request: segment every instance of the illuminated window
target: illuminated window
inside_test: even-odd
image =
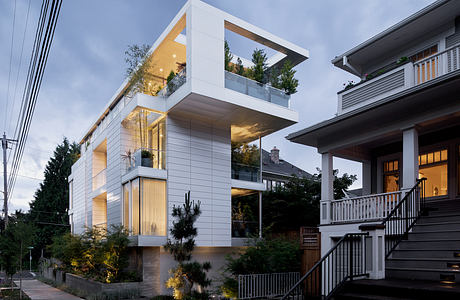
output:
[[[391,160],[393,161],[388,161],[384,162],[383,166],[384,168],[384,174],[383,178],[384,182],[384,193],[398,191],[399,189],[399,160]]]
[[[442,150],[426,153],[419,155],[419,178],[427,178],[425,185],[425,192],[426,197],[433,197],[447,195],[448,189],[448,162],[447,164],[448,155],[447,148]]]
[[[166,181],[143,178],[137,178],[123,185],[123,221],[125,225],[130,231],[131,235],[143,235],[166,236]]]

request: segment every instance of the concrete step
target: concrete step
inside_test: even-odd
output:
[[[447,213],[439,215],[433,216],[424,216],[420,218],[417,222],[417,224],[435,223],[450,222],[458,222],[460,219],[460,214],[445,212]]]
[[[448,284],[440,284],[439,281],[416,281],[400,279],[387,279],[383,280],[358,280],[346,282],[344,286],[337,292],[333,299],[341,300],[362,299],[374,299],[383,300],[404,299],[409,300],[416,299],[420,300],[431,299],[460,299],[460,287]]]
[[[447,214],[460,214],[460,207],[447,207],[444,209],[434,209],[429,211],[428,216],[435,216]]]
[[[460,231],[456,230],[439,230],[427,231],[429,230],[421,231],[415,231],[414,229],[414,231],[408,234],[408,240],[420,240],[441,239],[459,239],[460,241]]]
[[[437,269],[417,268],[385,267],[385,274],[386,278],[393,279],[418,280],[425,280],[441,282],[451,282],[460,283],[460,271],[456,270]]]
[[[413,232],[427,231],[444,230],[456,230],[458,229],[460,233],[460,221],[455,221],[457,222],[441,222],[425,223],[421,223],[417,222],[413,229]]]
[[[421,248],[415,249],[400,249],[398,248],[393,251],[390,258],[422,258],[426,257],[433,258],[444,258],[448,259],[452,258],[456,258],[454,254],[457,252],[460,253],[460,249],[437,249],[439,250]]]
[[[391,258],[386,260],[386,267],[393,268],[415,268],[438,269],[442,269],[454,271],[460,271],[460,258],[433,258],[429,257],[423,258],[414,258],[406,257],[404,258]]]
[[[438,250],[445,249],[460,249],[460,238],[455,239],[431,239],[409,240],[404,240],[400,242],[397,248],[400,249],[412,249],[416,250],[421,248],[428,249]]]

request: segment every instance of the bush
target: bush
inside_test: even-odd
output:
[[[296,272],[300,271],[300,262],[301,254],[298,243],[289,240],[277,238],[270,240],[265,239],[261,240],[256,240],[237,257],[227,256],[226,261],[225,272],[221,289],[225,297],[236,298],[238,285],[237,280],[237,275],[250,274],[277,273],[286,272]]]
[[[95,227],[87,230],[80,236],[69,234],[54,238],[51,248],[53,256],[62,262],[61,268],[69,272],[99,281],[107,283],[118,282],[131,278],[135,278],[131,273],[123,271],[128,265],[128,246],[129,242],[128,235],[128,231],[121,226],[112,225],[110,230],[107,230]]]

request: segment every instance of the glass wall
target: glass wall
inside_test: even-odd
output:
[[[419,155],[419,178],[427,178],[425,188],[426,197],[433,197],[447,195],[448,191],[448,152],[446,148],[442,150],[426,153]]]
[[[123,185],[123,214],[123,220],[125,227],[129,228],[131,235],[143,235],[166,236],[166,181],[143,178],[137,178]]]
[[[232,142],[231,164],[232,168],[232,179],[236,179],[240,180],[256,182],[262,182],[261,174],[260,161],[260,149],[259,140],[254,143],[240,143]]]
[[[257,191],[248,190],[232,188],[232,237],[239,238],[252,237],[258,235],[259,227],[259,218],[258,214],[259,208],[259,195]]]

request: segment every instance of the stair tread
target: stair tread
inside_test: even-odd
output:
[[[424,216],[420,219],[432,218],[447,217],[456,216],[460,216],[460,212],[458,213],[449,213],[449,211],[445,211],[447,212],[445,214],[433,215]]]
[[[402,240],[401,243],[404,242],[438,242],[455,241],[460,241],[460,237],[458,238],[453,238],[435,239],[429,239],[411,240]]]
[[[407,271],[412,271],[431,272],[450,273],[460,273],[460,270],[448,269],[442,269],[424,268],[410,268],[392,267],[387,267],[386,265],[385,269],[388,270]]]
[[[385,300],[393,300],[402,299],[398,297],[385,296],[373,294],[354,292],[343,292],[345,293],[340,293],[340,297],[345,297],[355,299],[366,299]],[[409,300],[416,299],[418,298],[403,298]]]
[[[441,222],[425,223],[419,223],[415,224],[415,227],[420,226],[425,226],[442,225],[449,225],[460,224],[460,221],[456,222],[458,221],[444,221],[446,222]]]
[[[386,258],[388,259],[386,260],[408,261],[406,260],[413,261],[437,261],[456,262],[460,262],[460,258],[454,258],[456,257],[448,258],[433,258],[429,257],[421,258],[415,258],[411,257],[409,258]]]
[[[425,230],[420,231],[413,231],[408,234],[416,234],[433,233],[447,233],[445,232],[452,233],[460,233],[460,230]]]

